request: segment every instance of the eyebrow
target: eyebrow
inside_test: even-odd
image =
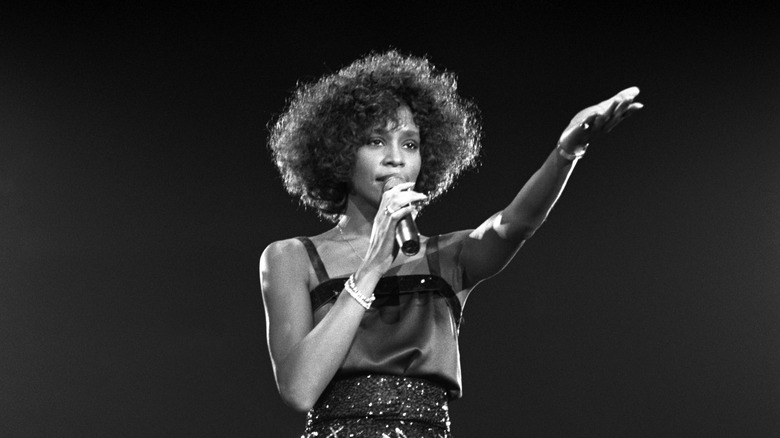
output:
[[[386,134],[393,131],[398,131],[404,134],[415,134],[419,135],[420,133],[419,129],[403,128],[397,128],[390,130],[383,128],[376,127],[371,130],[371,134]]]

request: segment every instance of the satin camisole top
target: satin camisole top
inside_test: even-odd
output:
[[[462,306],[452,287],[442,276],[438,253],[438,235],[428,238],[425,247],[425,257],[407,263],[427,263],[427,274],[389,275],[381,278],[374,291],[376,299],[365,313],[348,353],[334,379],[370,374],[384,374],[427,379],[444,387],[452,400],[462,395],[458,332],[461,320]],[[325,316],[343,289],[346,278],[330,278],[314,245],[308,238],[302,237],[300,241],[305,245],[319,283],[310,293],[315,325]],[[450,272],[450,280],[460,281],[460,276]],[[410,271],[419,271],[425,266],[417,266]]]

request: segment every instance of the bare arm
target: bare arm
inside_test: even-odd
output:
[[[302,245],[296,241],[283,241],[270,245],[261,256],[260,265],[261,284],[266,314],[268,344],[278,388],[285,402],[297,410],[308,411],[335,374],[348,351],[364,312],[363,308],[348,294],[342,293],[322,321],[314,327],[308,287],[308,259]],[[379,276],[363,275],[356,279],[358,290],[373,291]]]
[[[559,198],[577,162],[576,156],[581,156],[590,142],[600,135],[610,131],[625,118],[642,108],[642,104],[633,101],[639,92],[636,86],[622,91],[613,97],[579,112],[572,120],[561,136],[557,147],[521,189],[507,207],[490,218],[468,235],[464,242],[460,262],[464,268],[470,286],[501,271],[512,258],[524,241],[531,237],[545,220]]]

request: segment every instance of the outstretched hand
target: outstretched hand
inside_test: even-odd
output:
[[[565,150],[571,153],[582,151],[587,148],[588,144],[599,136],[609,132],[623,120],[643,107],[641,103],[633,101],[640,92],[637,87],[630,87],[620,92],[614,96],[598,104],[584,109],[576,114],[562,134],[558,144]]]

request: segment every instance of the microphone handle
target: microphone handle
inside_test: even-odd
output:
[[[410,256],[417,254],[420,248],[419,236],[419,232],[411,215],[405,215],[397,224],[395,232],[397,242],[401,250],[405,255]]]

